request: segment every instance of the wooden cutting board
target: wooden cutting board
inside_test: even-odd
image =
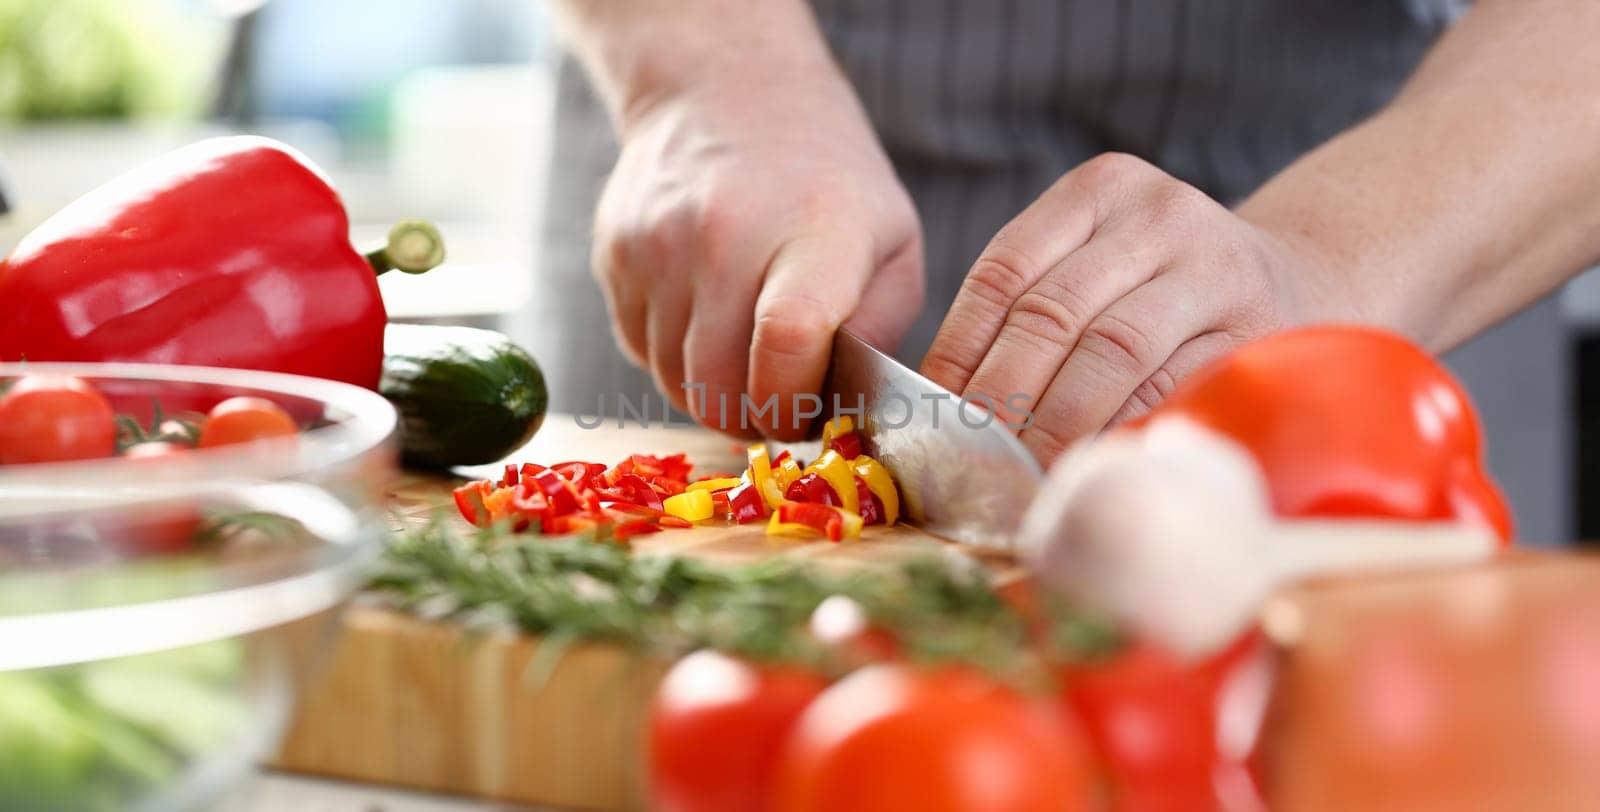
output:
[[[415,619],[358,601],[343,612],[332,656],[306,689],[274,766],[293,771],[556,807],[607,810],[643,808],[640,738],[648,701],[668,663],[641,658],[613,645],[586,645],[568,651],[546,683],[533,687],[526,678],[540,641],[532,636],[508,634],[470,639],[451,625]],[[635,553],[685,555],[711,561],[733,562],[776,556],[811,560],[828,567],[880,567],[953,546],[908,526],[868,528],[859,540],[839,544],[766,536],[761,523],[663,532],[635,539]],[[549,463],[578,459],[612,464],[630,453],[687,453],[699,475],[742,471],[745,444],[701,429],[605,425],[586,430],[570,416],[552,415],[533,441],[508,459]],[[390,503],[396,528],[422,524],[442,508],[453,514],[449,492],[459,479],[408,472],[391,489]],[[502,465],[461,471],[471,476],[499,476]],[[817,449],[800,446],[796,452],[809,459]],[[1004,569],[1008,560],[991,556],[993,564]]]

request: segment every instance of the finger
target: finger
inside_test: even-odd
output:
[[[1138,386],[1113,416],[1108,425],[1114,426],[1147,414],[1166,400],[1181,383],[1216,359],[1226,354],[1239,345],[1241,340],[1222,331],[1205,333],[1189,340],[1177,348],[1169,359],[1148,378]]]
[[[698,391],[687,393],[690,414],[702,424],[723,431],[740,434],[752,434],[751,427],[741,425],[741,395],[747,391],[748,364],[757,294],[755,275],[747,274],[750,284],[737,284],[738,275],[730,274],[725,280],[717,277],[697,279],[691,300],[692,308],[683,343],[684,368],[687,379]]]
[[[628,250],[625,242],[597,236],[592,245],[589,270],[601,289],[609,315],[612,331],[618,347],[626,358],[637,367],[646,368],[648,360],[647,308],[646,297],[637,286],[625,283]]]
[[[866,234],[813,231],[791,239],[778,249],[769,265],[755,306],[749,372],[749,390],[758,410],[771,401],[774,410],[756,420],[761,431],[781,440],[803,439],[818,401],[809,401],[801,396],[815,397],[823,383],[836,330],[856,308],[872,268],[872,249]]]
[[[1034,409],[1032,423],[1019,434],[1023,442],[1041,461],[1051,460],[1074,439],[1102,429],[1136,388],[1154,374],[1184,342],[1208,330],[1216,322],[1220,309],[1199,293],[1182,273],[1165,272],[1116,302],[1091,321]]]
[[[1098,228],[1120,209],[1136,188],[1164,175],[1132,156],[1108,155],[1095,158],[1063,176],[993,238],[969,272],[922,365],[921,373],[953,392],[963,392],[998,335],[1014,301],[1034,285],[1056,264],[1088,242]]]
[[[1086,246],[1068,256],[1012,304],[996,337],[972,376],[963,394],[985,396],[994,402],[996,414],[1013,427],[1021,424],[1026,411],[1034,407],[1066,361],[1086,327],[1102,312],[1152,278],[1170,251],[1140,230],[1107,228],[1092,238]]]
[[[661,286],[653,290],[648,306],[647,324],[648,354],[651,372],[657,387],[678,410],[687,411],[687,402],[682,384],[685,380],[683,356],[684,337],[688,324],[690,308],[689,293],[676,286]]]
[[[613,334],[618,347],[629,361],[642,370],[648,367],[648,335],[647,324],[648,310],[646,296],[634,286],[626,285],[604,287],[608,291],[605,297]]]
[[[872,275],[853,314],[845,321],[845,326],[871,345],[892,353],[921,313],[925,295],[925,280],[922,245],[919,238],[908,242],[899,250],[890,255]]]

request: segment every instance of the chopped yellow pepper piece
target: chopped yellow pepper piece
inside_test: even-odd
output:
[[[882,504],[884,511],[884,523],[889,526],[896,522],[899,511],[899,498],[897,488],[891,476],[883,465],[868,455],[857,456],[851,464],[854,474],[859,477]]]
[[[689,521],[699,521],[711,518],[713,514],[713,502],[710,490],[691,490],[666,498],[663,503],[664,511],[668,514]]]
[[[805,469],[807,473],[816,473],[830,485],[839,499],[844,510],[859,517],[860,503],[853,472],[848,462],[834,450],[828,449],[815,461]]]
[[[803,474],[802,470],[792,455],[783,459],[774,470],[774,474],[782,491],[786,494],[789,486]]]
[[[742,480],[737,477],[721,477],[694,482],[687,485],[686,492],[703,490],[710,491],[716,491],[735,487],[741,484]]]
[[[804,537],[817,536],[819,532],[807,525],[794,522],[782,522],[778,513],[773,512],[766,528],[766,535],[779,535]]]
[[[784,495],[774,476],[767,448],[764,443],[756,443],[748,447],[747,455],[751,480],[758,488],[769,509],[776,510],[778,505],[784,501]]]
[[[854,424],[852,418],[847,415],[841,415],[830,420],[824,424],[821,441],[821,446],[824,450],[829,449],[834,438],[854,431]]]

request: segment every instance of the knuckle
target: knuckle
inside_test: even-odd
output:
[[[829,342],[840,323],[838,316],[822,303],[804,296],[789,295],[770,299],[755,318],[752,336],[752,347],[755,352],[781,356],[808,357],[815,355],[818,347]]]
[[[591,247],[590,260],[590,270],[594,278],[601,283],[603,288],[607,288],[618,279],[626,266],[627,252],[626,243],[620,240],[597,235]]]
[[[1047,462],[1053,460],[1074,442],[1077,438],[1048,415],[1041,415],[1039,420],[1025,431],[1024,442],[1038,459]]]
[[[1077,315],[1069,305],[1053,297],[1037,291],[1030,290],[1017,298],[1006,317],[1006,325],[1048,344],[1063,346],[1069,346],[1080,320]]]
[[[664,223],[658,223],[637,235],[636,242],[643,248],[643,253],[654,267],[660,267],[670,263],[671,259],[677,252],[678,239],[674,230]]]
[[[1098,155],[1081,164],[1074,173],[1085,186],[1096,188],[1122,185],[1132,180],[1146,176],[1153,169],[1147,162],[1131,154],[1120,152],[1107,152]]]
[[[1174,228],[1182,228],[1186,227],[1205,215],[1214,204],[1208,196],[1195,187],[1179,181],[1173,181],[1163,185],[1155,194],[1150,206],[1152,224],[1159,227]]]
[[[968,380],[975,372],[975,366],[965,363],[936,344],[927,354],[921,363],[921,374],[936,382],[946,382],[954,380]]]
[[[1136,374],[1149,367],[1155,352],[1155,343],[1146,331],[1126,319],[1107,313],[1096,318],[1086,329],[1078,347],[1097,356],[1117,372]]]
[[[1152,411],[1169,397],[1176,387],[1176,378],[1166,368],[1160,368],[1136,388],[1129,399],[1137,415]]]
[[[968,275],[966,285],[972,293],[995,305],[1008,306],[1024,294],[1043,269],[1021,252],[1001,245],[992,245],[977,261]]]

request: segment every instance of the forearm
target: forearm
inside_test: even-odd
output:
[[[798,0],[554,0],[563,40],[584,65],[620,132],[662,99],[709,84],[746,84],[755,87],[774,75],[799,74],[828,79],[839,75],[807,3]]]
[[[1400,329],[1437,352],[1448,349],[1547,292],[1600,258],[1600,53],[1600,5],[1587,0],[1482,0],[1439,44],[1387,110],[1309,154],[1264,186],[1240,207],[1239,214],[1305,248],[1323,265],[1323,296],[1350,316]]]

